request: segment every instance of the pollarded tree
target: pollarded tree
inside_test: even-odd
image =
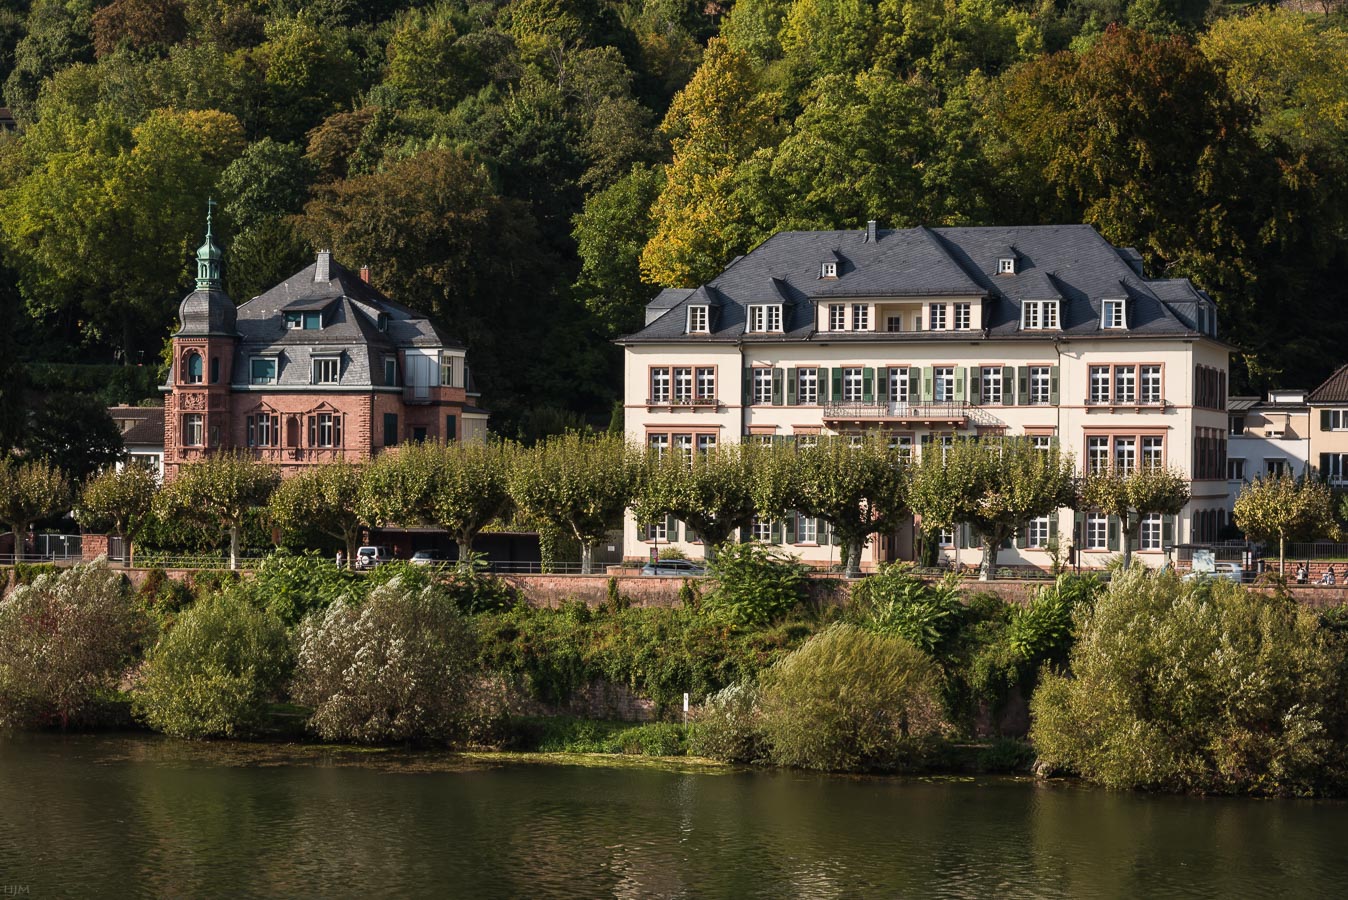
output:
[[[906,480],[905,492],[907,505],[920,521],[918,525],[925,540],[932,541],[941,530],[952,530],[969,519],[977,493],[976,471],[966,466],[947,465],[949,447],[937,452],[937,445],[933,444],[915,460],[909,462],[905,470]]]
[[[648,457],[647,466],[632,502],[633,511],[639,524],[659,521],[671,515],[682,521],[702,539],[708,560],[714,557],[716,547],[726,542],[737,529],[750,527],[754,519],[755,507],[752,486],[752,473],[758,447],[738,443],[721,445],[704,452],[689,454],[678,450]]]
[[[641,458],[638,452],[619,437],[607,436],[592,438],[571,433],[553,437],[517,454],[509,472],[509,490],[516,507],[541,527],[568,534],[580,543],[582,557],[582,574],[592,574],[594,542],[602,540],[611,525],[620,521],[631,498],[640,474]]]
[[[1181,471],[1152,466],[1145,466],[1126,473],[1113,469],[1090,474],[1081,484],[1080,507],[1098,509],[1119,519],[1124,566],[1131,565],[1132,546],[1144,519],[1150,514],[1177,515],[1189,500],[1190,494],[1187,479]]]
[[[241,453],[224,453],[211,456],[199,462],[184,465],[156,498],[155,510],[162,519],[178,517],[197,522],[208,527],[219,527],[228,532],[230,540],[230,569],[238,569],[239,533],[249,512],[265,505],[280,482],[280,472],[276,467],[259,463]]]
[[[903,460],[882,436],[871,436],[855,445],[849,437],[820,437],[817,445],[800,449],[799,471],[792,506],[806,516],[824,518],[847,549],[846,575],[859,578],[861,550],[871,534],[894,531],[907,513]]]
[[[1331,492],[1325,484],[1308,479],[1299,479],[1284,475],[1259,479],[1245,485],[1235,501],[1233,513],[1236,525],[1251,539],[1259,541],[1277,541],[1279,548],[1279,573],[1284,573],[1286,543],[1290,540],[1309,540],[1337,536],[1339,531],[1333,515]]]
[[[507,480],[515,445],[500,443],[421,443],[405,444],[395,453],[383,454],[369,467],[360,504],[361,513],[370,524],[431,525],[445,529],[458,544],[460,565],[469,565],[474,538],[487,525],[506,511],[510,501]]]
[[[284,480],[270,498],[268,505],[272,521],[283,530],[298,531],[312,527],[344,543],[347,560],[354,560],[361,526],[367,523],[362,514],[362,498],[363,468],[341,461],[315,467]]]
[[[131,566],[134,539],[148,521],[159,486],[155,473],[146,466],[130,464],[119,470],[109,468],[87,481],[75,510],[75,517],[84,528],[105,527],[127,543],[126,565]]]
[[[946,458],[951,468],[968,470],[976,487],[968,505],[967,522],[983,543],[984,556],[979,580],[989,581],[996,569],[998,548],[1030,520],[1056,514],[1059,509],[1072,505],[1075,498],[1075,481],[1072,461],[1053,444],[1046,448],[1036,448],[1028,437],[1011,437],[978,441],[957,441]]]
[[[67,508],[70,500],[70,485],[61,471],[43,459],[23,462],[10,458],[0,461],[0,520],[9,526],[14,535],[14,552],[16,559],[24,553],[27,530],[34,522],[60,512]]]

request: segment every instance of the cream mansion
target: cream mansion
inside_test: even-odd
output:
[[[1181,468],[1192,478],[1192,502],[1178,517],[1154,517],[1143,523],[1139,557],[1160,564],[1164,548],[1178,542],[1214,540],[1225,523],[1228,346],[1218,338],[1214,303],[1186,279],[1148,279],[1137,250],[1113,247],[1088,225],[880,230],[873,221],[864,231],[779,232],[697,289],[665,289],[648,305],[645,328],[620,340],[625,349],[625,419],[628,438],[656,448],[692,451],[741,439],[806,443],[823,434],[859,435],[877,430],[911,454],[955,437],[988,434],[1028,435],[1071,451],[1082,471],[1110,465],[1126,468],[1154,463]],[[1063,510],[1056,516],[1029,522],[1000,563],[1048,566],[1047,543],[1074,544],[1084,565],[1098,565],[1119,549],[1118,522],[1101,514]],[[798,516],[754,524],[754,537],[780,544],[810,563],[837,562],[838,554],[823,523]],[[691,558],[703,555],[693,536],[675,520],[639,528],[629,515],[623,544],[626,557],[646,557],[654,544],[677,543]],[[862,555],[865,566],[915,555],[912,524],[870,542]],[[961,529],[942,537],[949,558],[976,543]],[[974,562],[978,551],[964,550],[964,560]]]

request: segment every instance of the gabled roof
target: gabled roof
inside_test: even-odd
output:
[[[132,423],[121,432],[123,445],[127,447],[144,446],[162,447],[164,442],[165,413],[163,406],[147,407],[119,407],[109,407],[109,413],[118,423],[121,429],[126,422]]]
[[[1113,247],[1089,225],[963,227],[878,230],[872,241],[865,230],[778,232],[728,267],[705,285],[723,300],[719,317],[710,334],[684,335],[686,316],[677,312],[692,292],[665,290],[648,307],[648,325],[619,343],[663,342],[675,339],[709,341],[808,339],[813,338],[818,304],[851,299],[946,297],[986,300],[984,320],[990,337],[1020,336],[1021,301],[1059,299],[1062,335],[1197,335],[1196,304],[1207,298],[1184,279],[1148,280],[1140,275],[1140,257],[1132,250]],[[745,306],[764,302],[783,302],[785,335],[758,335],[745,332]],[[1106,332],[1100,329],[1103,299],[1128,298],[1128,330]],[[967,333],[903,332],[902,340],[968,339]],[[828,339],[897,339],[893,334],[871,333],[828,333]],[[1011,253],[1018,259],[1016,274],[998,274],[998,260]],[[820,278],[820,263],[837,260],[837,278]],[[1027,335],[1042,339],[1044,331]]]
[[[1311,404],[1341,403],[1348,402],[1348,364],[1338,368],[1335,372],[1308,395],[1307,402]]]

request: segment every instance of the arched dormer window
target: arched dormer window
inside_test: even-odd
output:
[[[198,353],[192,350],[183,357],[183,382],[196,384],[203,382],[203,357]]]

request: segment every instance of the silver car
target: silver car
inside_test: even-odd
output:
[[[1231,562],[1217,562],[1215,566],[1215,572],[1189,572],[1182,577],[1182,581],[1191,581],[1209,578],[1227,580],[1239,584],[1244,581],[1244,571],[1239,563]]]
[[[647,563],[641,570],[641,576],[673,576],[698,577],[706,575],[706,570],[704,566],[686,559],[663,559],[653,563]]]

